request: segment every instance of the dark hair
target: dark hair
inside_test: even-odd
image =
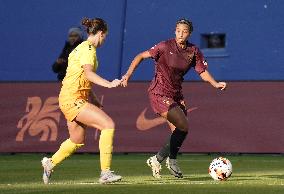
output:
[[[108,27],[106,22],[103,19],[99,18],[89,19],[91,18],[83,18],[81,22],[82,25],[86,27],[86,30],[88,34],[95,34],[99,31],[102,31],[104,33],[108,31]]]
[[[190,32],[193,32],[193,26],[192,22],[184,18],[179,19],[176,23],[176,25],[181,24],[186,24],[188,27]]]

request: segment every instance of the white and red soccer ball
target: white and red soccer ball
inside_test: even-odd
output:
[[[209,173],[214,180],[223,181],[227,180],[231,175],[232,173],[232,165],[230,161],[226,158],[220,157],[216,158],[210,163],[209,169]]]

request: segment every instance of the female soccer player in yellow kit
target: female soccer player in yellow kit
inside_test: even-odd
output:
[[[64,141],[57,152],[50,158],[44,157],[42,160],[42,165],[44,169],[43,178],[44,183],[48,184],[53,168],[56,166],[73,153],[84,144],[86,126],[97,128],[101,130],[99,145],[100,153],[101,175],[99,179],[99,183],[106,183],[119,181],[122,177],[113,173],[110,169],[112,156],[113,140],[115,124],[111,118],[102,110],[101,111],[99,103],[95,98],[94,103],[98,105],[97,107],[89,102],[89,97],[94,95],[92,94],[91,87],[92,83],[105,87],[110,88],[116,87],[120,85],[121,81],[116,79],[111,82],[104,79],[95,73],[98,66],[96,54],[96,48],[101,46],[104,42],[108,31],[106,22],[99,18],[92,19],[84,18],[82,21],[82,25],[84,25],[88,34],[88,39],[76,47],[70,54],[68,60],[68,66],[66,75],[62,83],[62,87],[59,96],[59,105],[67,120],[67,122],[70,138]]]

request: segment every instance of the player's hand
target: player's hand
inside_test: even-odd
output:
[[[183,100],[181,100],[180,103],[182,105],[186,108],[184,109],[187,109],[187,106],[185,101]]]
[[[226,82],[218,82],[215,86],[216,88],[221,90],[225,90],[227,86]]]
[[[121,84],[121,80],[117,79],[116,79],[111,82],[110,83],[109,88],[111,88],[119,86]]]
[[[129,78],[130,76],[126,74],[122,77],[121,81],[121,85],[124,87],[126,87],[128,83]]]
[[[187,111],[188,109],[187,105],[185,101],[186,100],[181,100],[180,103],[183,107],[182,109],[183,111]]]

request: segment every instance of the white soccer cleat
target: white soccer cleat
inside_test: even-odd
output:
[[[119,181],[122,179],[122,176],[114,174],[114,172],[109,170],[105,171],[102,171],[99,179],[99,183],[103,184],[112,183]]]
[[[52,167],[53,169],[52,163],[50,158],[44,157],[41,161],[43,169],[43,180],[44,184],[48,184],[51,176],[52,170],[53,172]]]
[[[156,155],[151,157],[146,161],[148,162],[146,162],[149,167],[151,168],[153,177],[156,178],[161,178],[160,172],[162,168],[161,167],[160,161],[159,163],[156,156]]]
[[[178,178],[183,178],[183,175],[177,163],[177,160],[175,159],[171,159],[168,157],[166,161],[166,166],[169,170],[171,174]]]

